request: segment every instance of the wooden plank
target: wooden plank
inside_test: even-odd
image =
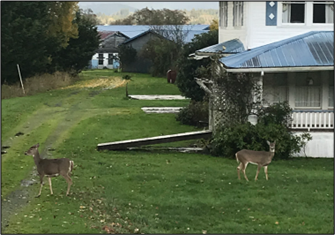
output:
[[[180,100],[189,99],[185,97],[180,95],[129,95],[129,97],[133,99],[144,100]]]
[[[146,113],[179,113],[180,111],[183,107],[142,107],[141,109]]]
[[[191,132],[160,136],[145,138],[128,140],[105,143],[102,143],[97,146],[98,150],[117,150],[126,149],[129,147],[136,147],[144,145],[155,144],[166,143],[180,141],[193,139],[210,138],[212,134],[212,131],[206,130],[207,131],[203,131]]]

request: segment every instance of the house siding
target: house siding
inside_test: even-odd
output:
[[[139,37],[135,40],[128,43],[125,45],[130,45],[139,52],[147,42],[154,38],[158,38],[157,36],[151,33],[149,33],[141,37]]]
[[[125,72],[131,72],[148,73],[152,64],[153,63],[149,60],[144,58],[139,57],[142,49],[151,39],[158,38],[158,36],[157,36],[152,33],[147,33],[147,34],[137,38],[136,39],[125,44],[126,45],[132,46],[137,52],[137,60],[134,62],[130,64],[125,65],[122,65],[122,70]]]
[[[110,35],[112,36],[107,37],[103,43],[104,47],[111,47],[116,48],[127,39],[126,37],[115,34],[114,35]]]
[[[108,64],[108,57],[109,53],[98,53],[94,54],[91,61],[91,65],[92,69],[104,69],[102,68],[107,67],[108,69],[112,69],[118,67],[118,66],[115,62],[115,60],[113,64]],[[99,59],[98,56],[99,54],[103,54],[104,59],[103,60],[103,65],[99,65],[98,63]],[[119,53],[114,53],[112,54],[116,55]]]
[[[219,43],[220,43],[234,39],[238,39],[245,45],[246,45],[247,39],[247,33],[248,17],[247,15],[249,2],[244,2],[244,7],[243,26],[239,27],[234,27],[233,24],[233,2],[228,2],[228,20],[227,18],[228,24],[226,28],[222,26],[220,26],[219,31]],[[218,11],[222,14],[223,11]],[[219,15],[220,19],[223,16]]]
[[[312,31],[333,31],[333,24],[312,24],[311,21],[312,13],[311,8],[313,7],[312,2],[306,2],[306,20],[304,25],[293,25],[295,24],[286,25],[281,23],[282,19],[281,15],[282,7],[282,2],[275,2],[278,4],[277,9],[277,26],[266,26],[266,2],[244,2],[244,21],[245,25],[239,29],[233,27],[233,3],[228,1],[228,28],[219,27],[219,43],[236,38],[240,39],[244,45],[246,49],[250,49],[267,44],[278,41]]]
[[[316,158],[334,158],[334,133],[328,132],[310,132],[308,133],[312,136],[312,140],[307,142],[307,143],[304,149],[303,149],[299,152],[293,155],[295,157],[304,157],[304,156]],[[304,133],[305,132],[294,132],[294,135],[300,135]]]

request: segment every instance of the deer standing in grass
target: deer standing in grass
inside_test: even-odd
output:
[[[237,167],[238,175],[238,179],[240,179],[240,170],[242,170],[244,174],[246,180],[249,181],[245,173],[248,163],[250,163],[258,165],[257,172],[255,178],[256,181],[261,167],[264,167],[264,171],[266,175],[266,180],[268,180],[268,171],[267,167],[271,162],[274,156],[275,152],[275,141],[271,144],[268,140],[267,143],[269,146],[270,150],[269,152],[263,151],[256,151],[243,149],[235,154],[237,162],[241,164]]]
[[[40,187],[39,194],[35,197],[39,197],[41,195],[41,191],[44,183],[43,180],[44,176],[48,177],[49,184],[51,195],[53,194],[51,181],[51,177],[55,177],[60,175],[63,176],[68,184],[68,186],[66,194],[68,196],[72,183],[72,179],[70,178],[70,174],[73,170],[74,162],[68,159],[69,158],[51,159],[41,159],[38,150],[39,144],[37,144],[33,146],[26,152],[25,151],[25,155],[28,155],[33,156],[36,167],[40,177]]]

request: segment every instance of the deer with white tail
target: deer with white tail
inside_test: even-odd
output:
[[[237,167],[238,175],[238,179],[240,179],[240,170],[242,170],[244,174],[246,180],[249,181],[246,175],[246,168],[248,164],[249,163],[253,164],[258,165],[257,172],[255,178],[256,181],[261,168],[264,167],[264,171],[266,175],[266,180],[268,180],[268,166],[271,162],[274,156],[275,152],[275,145],[276,141],[272,142],[271,144],[268,140],[267,143],[269,146],[269,152],[263,151],[256,151],[243,149],[235,154],[237,162],[241,164]]]
[[[44,183],[43,180],[44,176],[48,177],[49,184],[51,195],[53,194],[52,186],[51,181],[51,177],[55,177],[60,175],[63,176],[68,184],[68,186],[66,194],[68,196],[72,183],[72,179],[70,178],[70,174],[72,171],[75,163],[67,158],[53,159],[44,159],[40,158],[40,155],[38,151],[39,144],[37,144],[33,146],[26,152],[25,151],[25,155],[28,155],[33,156],[36,167],[40,177],[40,187],[39,194],[35,197],[39,197],[41,194],[42,188]]]

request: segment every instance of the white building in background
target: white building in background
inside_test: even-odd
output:
[[[101,69],[106,68],[111,69],[115,69],[119,68],[120,65],[118,57],[118,53],[95,53],[92,58],[91,63],[91,68],[96,69]]]

